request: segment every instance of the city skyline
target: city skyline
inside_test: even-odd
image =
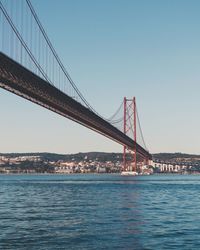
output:
[[[199,20],[198,9],[200,5],[199,1],[192,1],[192,5],[185,1],[162,2],[158,1],[87,1],[60,1],[58,5],[55,1],[39,1],[33,0],[32,3],[48,35],[67,70],[84,96],[101,115],[108,117],[113,114],[121,102],[124,96],[131,97],[136,96],[141,123],[146,143],[151,153],[162,152],[174,152],[199,153],[199,135],[197,134],[199,125],[198,110],[200,103],[198,95],[200,89],[199,84],[200,77],[198,72],[199,60],[199,45],[200,35],[197,28]],[[93,151],[122,152],[122,147],[114,142],[67,119],[12,94],[0,89],[1,141],[0,152],[45,152],[68,153]],[[59,15],[54,16],[54,12],[59,13]],[[48,11],[45,11],[48,3]]]

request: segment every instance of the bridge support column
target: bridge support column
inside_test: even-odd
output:
[[[137,140],[136,131],[136,118],[137,120],[136,115],[136,101],[134,96],[133,101],[133,115],[134,119],[133,117],[134,123],[133,122],[134,126],[134,140],[136,144],[136,142]],[[137,167],[137,149],[135,144],[134,157],[134,170],[132,171],[136,171]]]
[[[136,171],[137,169],[137,153],[136,142],[137,138],[136,129],[136,102],[135,97],[132,99],[127,99],[125,96],[124,99],[124,134],[126,134],[130,131],[131,132],[133,132],[133,138],[135,142],[135,147],[133,151],[124,146],[123,155],[123,170],[126,171]]]
[[[126,171],[127,170],[126,161],[126,151],[127,147],[124,145],[123,154],[123,171]],[[127,110],[126,103],[126,97],[124,97],[124,134],[126,134],[126,115],[125,115],[127,111],[126,108]]]

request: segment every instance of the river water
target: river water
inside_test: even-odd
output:
[[[179,249],[183,250],[200,249],[200,175],[159,175],[130,177],[117,175],[88,175],[0,175],[0,249],[33,249],[37,250],[74,249],[151,249]]]

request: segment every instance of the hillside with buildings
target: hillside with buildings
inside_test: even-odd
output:
[[[195,164],[199,164],[200,166],[200,155],[190,154],[181,153],[177,152],[179,153],[161,153],[153,154],[153,159],[156,161],[164,162],[175,163]]]
[[[159,153],[153,155],[153,162],[154,172],[161,173],[194,173],[192,174],[200,173],[200,155],[189,154],[181,153]]]
[[[119,173],[122,167],[123,155],[122,153],[89,152],[85,153],[69,154],[39,153],[10,153],[6,154],[0,153],[0,173],[69,173]],[[153,161],[150,162],[150,166],[145,166],[138,162],[138,166],[144,171],[157,173],[184,173],[186,172],[191,173],[196,172],[200,172],[200,155],[194,155],[178,153],[160,153],[153,155]]]
[[[114,153],[89,152],[85,153],[69,154],[65,155],[48,153],[27,153],[21,154],[17,153],[5,154],[0,153],[0,172],[3,173],[50,173],[96,173],[94,172],[103,173],[103,172],[110,173],[116,173],[121,171],[122,154]]]

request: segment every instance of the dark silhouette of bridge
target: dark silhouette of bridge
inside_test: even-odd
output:
[[[0,0],[0,7],[1,16],[0,23],[1,32],[0,71],[0,87],[61,115],[74,121],[107,137],[124,146],[125,148],[135,152],[146,159],[150,159],[151,155],[147,149],[143,137],[138,115],[132,113],[127,115],[130,122],[130,134],[132,131],[135,137],[129,135],[123,128],[122,123],[128,123],[124,120],[125,114],[119,118],[118,116],[123,105],[116,112],[110,119],[105,119],[95,111],[82,95],[76,86],[63,65],[49,39],[30,1],[31,0],[17,1],[9,5],[9,0]],[[136,123],[138,122],[137,135],[140,135],[141,144],[136,136]],[[134,122],[129,118],[133,116]],[[12,10],[14,7],[15,11]]]

